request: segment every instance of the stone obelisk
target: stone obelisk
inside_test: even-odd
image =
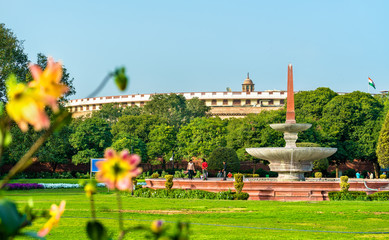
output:
[[[287,103],[286,122],[284,123],[288,123],[292,124],[296,123],[295,116],[294,103],[294,99],[293,80],[293,69],[291,64],[289,64],[288,67],[288,71],[287,90]]]

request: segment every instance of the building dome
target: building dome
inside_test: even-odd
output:
[[[248,93],[254,91],[254,84],[250,78],[249,77],[249,73],[247,73],[247,77],[244,81],[242,85],[242,91],[244,91]]]

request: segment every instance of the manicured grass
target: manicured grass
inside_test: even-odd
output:
[[[313,231],[368,232],[389,232],[389,202],[371,202],[348,201],[326,202],[289,202],[255,201],[202,200],[182,199],[161,199],[137,198],[123,195],[123,202],[124,215],[126,226],[137,225],[150,225],[152,220],[161,219],[167,221],[167,225],[172,225],[171,222],[184,221],[191,223],[191,239],[309,239],[388,239],[389,234],[370,234],[309,232]],[[31,196],[37,209],[48,209],[53,202],[57,204],[62,200],[66,200],[67,204],[65,212],[59,226],[50,233],[47,239],[87,239],[84,230],[86,222],[90,216],[89,203],[81,189],[63,189],[59,190],[45,190],[11,191],[6,193],[8,198],[15,200],[20,208],[27,202]],[[115,236],[117,229],[117,214],[116,195],[101,189],[101,193],[95,196],[97,211],[97,216]],[[134,232],[128,235],[127,239],[144,239],[144,233]],[[30,228],[37,231],[43,224],[45,220],[40,220]]]

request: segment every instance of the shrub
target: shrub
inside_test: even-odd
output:
[[[243,178],[243,174],[242,174],[239,173],[234,175],[235,179],[234,186],[236,190],[237,194],[240,194],[244,186]]]
[[[209,199],[232,200],[237,199],[241,200],[245,200],[249,197],[247,193],[242,193],[237,195],[233,192],[231,190],[223,192],[216,193],[199,190],[195,190],[173,189],[169,190],[165,189],[158,189],[156,190],[148,188],[142,188],[134,191],[134,196],[138,197],[153,198],[166,198],[189,199]]]
[[[377,201],[388,201],[389,199],[389,191],[380,191],[382,192],[378,192],[368,195],[368,199],[370,200]]]
[[[244,177],[259,177],[259,174],[250,174],[246,173],[245,175],[244,173]]]
[[[200,178],[202,174],[202,172],[200,171],[196,171],[196,176],[195,174],[194,178]]]
[[[387,177],[387,175],[383,174],[381,174],[380,177],[380,179],[386,179]]]
[[[244,192],[239,192],[241,193],[235,193],[234,196],[234,200],[247,200],[249,198],[249,194]]]
[[[236,172],[240,169],[240,164],[239,159],[234,149],[229,148],[225,147],[219,147],[214,150],[210,155],[208,159],[208,168],[211,170],[218,170],[222,169],[223,165],[223,161],[225,161],[227,165],[227,171],[230,172]]]
[[[164,171],[162,171],[161,176],[163,178],[168,174]]]
[[[169,190],[172,188],[173,184],[173,175],[165,175],[165,180],[166,178],[165,185],[166,189]]]
[[[322,178],[322,173],[320,172],[315,172],[315,178]]]
[[[367,200],[367,196],[366,192],[360,191],[339,191],[333,191],[335,192],[330,192],[329,191],[328,196],[331,201],[344,200]]]
[[[156,172],[152,174],[151,177],[152,178],[159,178],[159,176],[160,176],[158,172]]]
[[[339,191],[344,192],[348,192],[348,190],[350,186],[350,184],[348,182],[348,177],[346,176],[341,176],[340,181],[341,179],[340,186],[341,190]]]

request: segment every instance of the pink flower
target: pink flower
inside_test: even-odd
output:
[[[106,183],[109,189],[129,190],[132,185],[132,178],[138,176],[143,170],[137,166],[141,160],[139,156],[135,154],[130,155],[128,151],[124,150],[119,154],[115,150],[111,149],[107,149],[105,152],[105,156],[106,160],[98,162],[97,165],[99,172],[95,175],[98,181]]]

